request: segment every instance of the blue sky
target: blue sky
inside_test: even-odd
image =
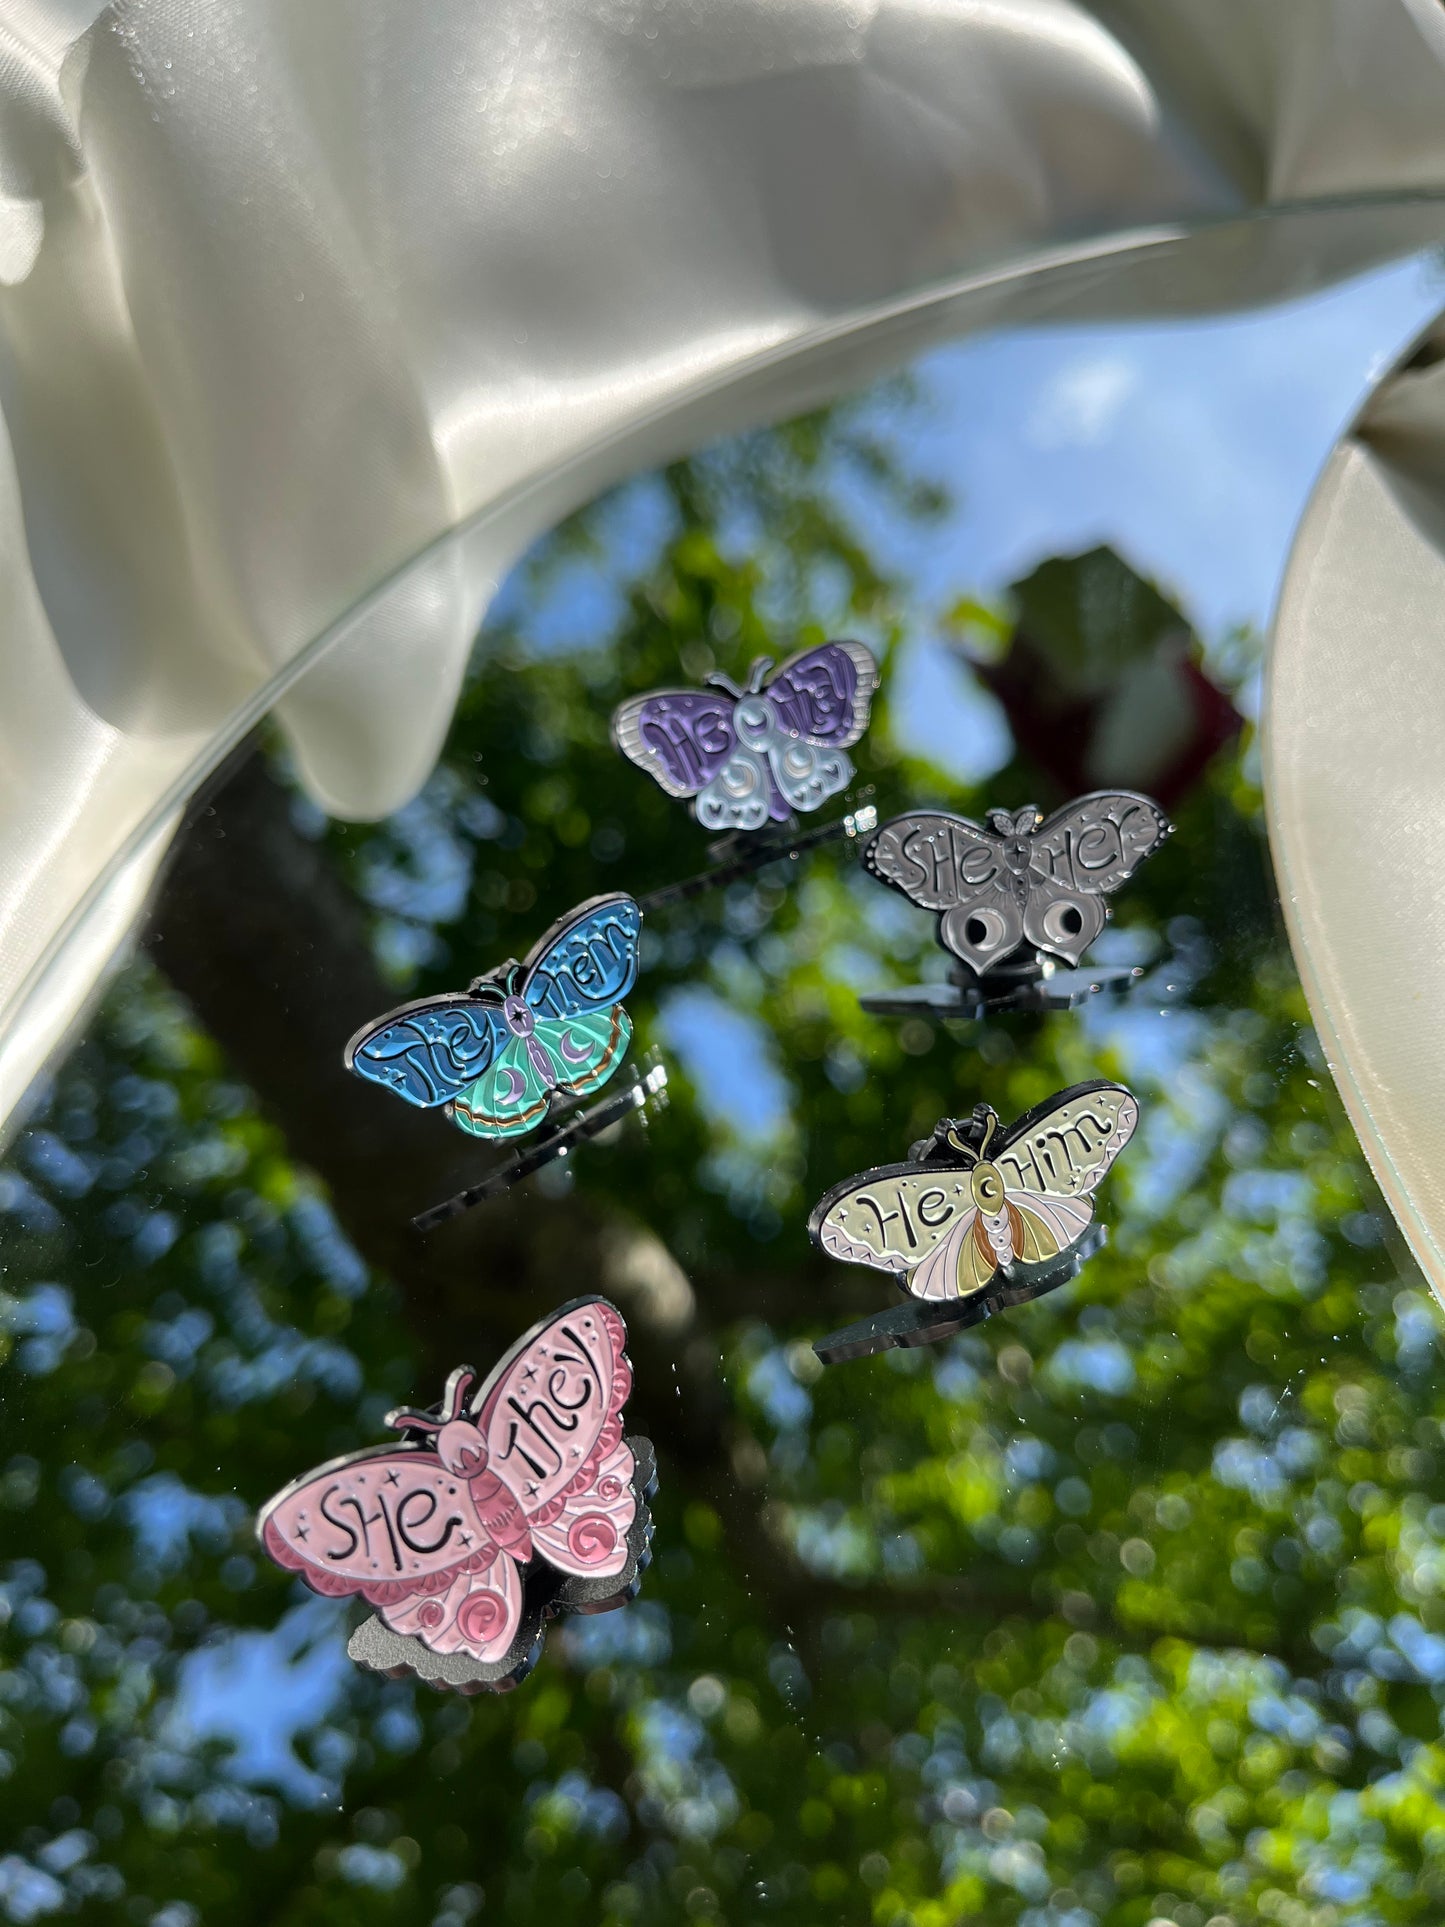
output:
[[[1200,321],[1024,330],[971,339],[937,350],[917,365],[930,406],[908,414],[911,448],[918,467],[945,480],[957,505],[943,526],[907,546],[921,602],[996,591],[1044,557],[1111,542],[1178,596],[1203,632],[1213,634],[1236,622],[1267,623],[1295,523],[1323,459],[1369,383],[1445,302],[1445,272],[1438,260],[1418,258],[1286,306]]]
[[[991,601],[1043,559],[1109,543],[1178,602],[1208,643],[1238,625],[1267,629],[1294,531],[1320,467],[1369,386],[1445,301],[1445,274],[1438,259],[1419,257],[1315,296],[1266,310],[1189,322],[1021,330],[963,341],[933,352],[916,366],[924,400],[896,417],[898,439],[918,471],[944,483],[953,507],[942,523],[927,528],[872,522],[874,540],[913,582],[919,625],[893,665],[895,724],[906,745],[965,783],[979,782],[1009,758],[1002,716],[932,632],[933,616],[965,595]]]
[[[872,493],[858,498],[859,523],[871,544],[914,586],[914,634],[893,666],[895,718],[907,745],[966,783],[978,782],[1007,760],[1010,746],[1000,716],[933,634],[936,614],[965,596],[992,601],[1042,559],[1109,543],[1177,600],[1208,643],[1239,624],[1266,629],[1295,526],[1320,466],[1369,385],[1445,302],[1445,269],[1434,256],[1416,258],[1287,305],[1195,321],[1037,328],[971,337],[933,351],[915,364],[918,398],[899,407],[884,386],[876,419],[915,473],[942,483],[953,506],[942,521],[921,526],[891,518]],[[622,614],[622,580],[644,567],[667,539],[671,515],[660,493],[643,478],[616,493],[602,522],[608,556],[576,559],[540,597],[520,570],[502,586],[492,617],[518,616],[532,645],[543,652],[602,641]]]
[[[923,534],[870,524],[873,538],[904,566],[914,585],[919,628],[895,668],[904,729],[963,777],[981,777],[1008,756],[999,716],[930,634],[929,615],[965,594],[989,599],[1044,557],[1109,542],[1176,597],[1208,639],[1238,622],[1266,625],[1294,526],[1321,463],[1366,386],[1445,300],[1439,265],[1413,262],[1280,309],[1192,324],[1033,330],[969,340],[934,352],[919,365],[925,401],[906,415],[910,460],[946,484],[956,507]],[[329,1605],[305,1601],[273,1633],[241,1632],[186,1663],[173,1716],[176,1739],[227,1738],[237,1746],[237,1777],[282,1785],[300,1800],[335,1797],[326,1776],[300,1763],[292,1740],[337,1699],[346,1670]],[[676,998],[666,1020],[667,1043],[708,1096],[710,1109],[746,1140],[765,1142],[784,1116],[788,1097],[764,1032],[702,985]],[[1193,1041],[1188,1024],[1173,1018],[1166,1037],[1143,1009],[1085,1013],[1097,1038],[1126,1048],[1132,1073],[1162,1081]],[[527,623],[536,646],[571,646],[604,630],[612,608],[606,576],[591,568]],[[633,513],[617,532],[632,567],[666,529],[647,523],[647,491],[629,491]],[[500,601],[515,608],[522,589],[515,575]]]
[[[880,416],[913,471],[943,483],[953,506],[942,521],[921,525],[867,516],[868,540],[912,582],[916,627],[891,665],[894,727],[907,746],[964,783],[980,782],[1009,759],[1012,747],[1001,712],[936,634],[935,615],[964,596],[993,600],[1043,558],[1110,543],[1175,599],[1208,642],[1240,623],[1266,629],[1295,527],[1322,463],[1368,387],[1445,301],[1445,274],[1434,258],[1410,261],[1307,299],[1263,311],[1200,321],[1024,330],[970,339],[934,351],[916,365],[918,398]],[[701,986],[666,1015],[665,1037],[716,1116],[745,1139],[765,1140],[782,1125],[788,1098],[756,1025]]]

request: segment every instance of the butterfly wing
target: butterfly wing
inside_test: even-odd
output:
[[[944,1240],[909,1277],[905,1286],[910,1295],[921,1300],[933,1301],[970,1298],[985,1289],[995,1278],[1001,1255],[987,1232],[987,1222],[976,1206],[960,1216]]]
[[[1050,1223],[1055,1215],[1064,1229],[1072,1222],[1071,1204],[1087,1207],[1078,1236],[1092,1217],[1092,1194],[1132,1135],[1138,1120],[1138,1102],[1125,1087],[1107,1081],[1074,1085],[1018,1119],[1007,1131],[1002,1148],[992,1155],[1008,1199]]]
[[[625,1055],[632,1033],[631,1023],[620,1002],[637,980],[642,912],[626,893],[611,893],[578,906],[540,938],[523,965],[523,998],[535,1016],[532,1059],[541,1051],[555,1087],[571,1095],[586,1096],[606,1083]]]
[[[913,1271],[977,1214],[966,1169],[943,1167],[928,1168],[911,1162],[879,1168],[851,1177],[825,1193],[810,1213],[807,1230],[821,1250],[841,1261],[868,1265],[901,1276]]]
[[[587,900],[554,924],[532,948],[522,966],[522,996],[537,1017],[564,1019],[605,1009],[621,1001],[633,988],[637,975],[642,914],[633,897],[619,891]]]
[[[944,812],[913,812],[886,822],[863,846],[859,857],[868,871],[920,907],[940,913],[938,936],[942,946],[980,975],[1007,957],[1025,937],[1022,894],[1004,859],[1003,839],[961,817]]]
[[[1092,1220],[1094,1209],[1092,1197],[1061,1198],[1043,1197],[1010,1191],[1006,1186],[1005,1197],[1009,1212],[1012,1235],[1013,1261],[1030,1265],[1047,1262],[1064,1252],[1082,1237]]]
[[[739,745],[695,800],[694,813],[700,825],[711,831],[753,831],[762,827],[771,817],[782,822],[789,814],[790,804],[769,773],[778,762],[771,740],[762,754]],[[787,739],[779,739],[779,751]],[[810,762],[814,752],[806,751]]]
[[[972,1297],[990,1285],[1009,1246],[1004,1219],[994,1219],[994,1237],[989,1237],[989,1222],[974,1201],[969,1172],[963,1168],[910,1163],[881,1168],[848,1180],[823,1196],[810,1217],[809,1230],[815,1242],[832,1257],[894,1272],[910,1296],[929,1302]]]
[[[538,1042],[535,1034],[531,1039],[511,1035],[486,1073],[452,1102],[450,1113],[454,1122],[470,1135],[491,1140],[503,1140],[526,1134],[546,1117],[557,1082],[551,1081],[550,1058],[545,1050],[528,1048]]]
[[[843,749],[863,734],[878,678],[875,661],[862,644],[832,641],[789,658],[765,683],[762,691],[768,723],[760,725],[754,717],[749,749],[740,751],[712,786],[715,790],[726,781],[740,794],[743,775],[739,758],[750,755],[760,766],[762,784],[752,772],[746,787],[759,824],[763,819],[763,801],[773,818],[784,821],[791,811],[811,812],[850,784],[855,769]],[[735,717],[735,727],[758,699],[743,698]]]
[[[1080,797],[1047,819],[1030,836],[1030,863],[1024,921],[1027,940],[1075,965],[1102,929],[1108,913],[1103,898],[1126,882],[1172,832],[1172,825],[1153,800],[1136,792],[1100,792]]]
[[[522,1619],[523,1595],[519,1566],[507,1553],[498,1551],[489,1561],[474,1558],[455,1571],[445,1589],[411,1592],[406,1598],[379,1605],[380,1616],[394,1634],[419,1638],[428,1649],[440,1655],[461,1654],[487,1664],[501,1660],[513,1646]]]
[[[608,1081],[626,1053],[632,1034],[631,1020],[621,1005],[563,1020],[538,1020],[534,1039],[548,1055],[558,1089],[578,1097],[590,1095]]]
[[[859,740],[867,728],[873,695],[879,683],[877,662],[861,643],[839,639],[798,653],[783,663],[764,684],[765,693],[776,710],[782,727],[790,736],[842,750]]]
[[[695,797],[721,769],[737,746],[733,722],[734,699],[721,690],[658,690],[620,704],[612,715],[611,734],[618,749],[653,778],[667,794],[678,797]]]
[[[623,1410],[633,1379],[625,1353],[626,1327],[614,1307],[598,1297],[576,1300],[530,1330],[506,1356],[478,1395],[477,1423],[485,1438],[489,1466],[511,1488],[526,1516],[536,1550],[561,1572],[606,1578],[624,1573],[632,1557],[628,1540],[641,1503],[635,1486],[635,1456],[622,1436]]]
[[[313,1590],[329,1596],[358,1594],[374,1605],[390,1608],[415,1594],[430,1597],[447,1590],[459,1571],[489,1567],[497,1555],[473,1503],[467,1481],[447,1472],[434,1451],[401,1445],[338,1458],[297,1481],[269,1501],[258,1516],[257,1531],[265,1551],[280,1567],[298,1573]]]
[[[500,992],[490,996],[469,994],[433,997],[405,1004],[360,1029],[348,1043],[344,1056],[345,1067],[421,1108],[429,1108],[449,1102],[489,1070],[508,1034],[501,1013]]]

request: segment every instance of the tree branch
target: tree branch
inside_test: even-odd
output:
[[[577,1197],[549,1197],[526,1185],[422,1238],[409,1227],[414,1210],[476,1177],[478,1154],[435,1117],[416,1111],[345,1072],[341,1053],[346,1038],[395,999],[373,962],[365,913],[324,848],[297,832],[286,793],[252,753],[200,804],[179,837],[148,939],[152,956],[249,1084],[295,1156],[324,1180],[341,1225],[366,1263],[396,1281],[427,1358],[427,1383],[438,1383],[461,1358],[485,1364],[560,1300],[594,1288],[617,1300],[629,1322],[629,1350],[638,1372],[629,1417],[651,1433],[690,1489],[716,1506],[748,1552],[754,1582],[790,1593],[809,1580],[759,1521],[759,1501],[732,1478],[730,1406],[705,1305],[719,1303],[730,1321],[752,1309],[778,1316],[778,1281],[708,1281],[697,1293],[661,1241],[636,1221]],[[791,1280],[788,1298],[807,1290],[807,1281]]]

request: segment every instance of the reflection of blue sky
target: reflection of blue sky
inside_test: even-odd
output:
[[[1438,308],[1443,291],[1439,267],[1416,260],[1280,308],[1198,321],[1025,330],[968,340],[932,352],[918,370],[925,406],[902,404],[896,418],[913,466],[944,483],[956,504],[941,522],[917,532],[870,517],[871,538],[907,565],[924,607],[939,607],[962,594],[993,594],[1046,557],[1111,542],[1180,599],[1207,636],[1243,620],[1263,625],[1270,611],[1292,530],[1317,470],[1365,388]]]
[[[614,492],[603,505],[591,528],[595,544],[562,561],[550,574],[544,593],[538,590],[525,563],[505,579],[489,611],[489,623],[515,623],[537,653],[563,653],[604,642],[623,617],[625,584],[650,568],[674,530],[674,508],[658,477],[644,475]]]
[[[1296,521],[1321,463],[1367,385],[1439,306],[1439,265],[1416,260],[1276,309],[1199,321],[1025,330],[965,340],[924,356],[911,400],[884,388],[873,419],[915,475],[943,483],[952,503],[940,521],[918,523],[890,514],[874,489],[838,479],[867,542],[911,584],[911,631],[892,664],[892,717],[902,745],[962,783],[980,783],[1011,754],[1003,716],[938,635],[939,615],[963,596],[991,600],[1043,558],[1109,542],[1179,601],[1209,643],[1235,624],[1266,625]],[[621,614],[621,584],[655,554],[669,533],[669,509],[656,484],[645,476],[610,499],[596,528],[597,546],[568,564],[543,596],[531,588],[525,566],[505,586],[497,611],[518,619],[531,647],[550,652],[605,641]],[[787,1093],[759,1028],[720,998],[698,991],[672,1002],[664,1032],[700,1092],[706,1114],[754,1143],[774,1135],[786,1117]],[[1154,1006],[1094,1020],[1095,1042],[1110,1045],[1144,1083],[1163,1083],[1199,1045],[1197,1026],[1181,1011],[1162,1018]]]
[[[190,1490],[171,1472],[154,1474],[131,1487],[125,1498],[126,1514],[137,1548],[151,1564],[165,1571],[175,1570],[190,1556],[192,1539],[214,1550],[227,1544],[245,1512],[235,1495],[212,1496]]]
[[[667,999],[659,1018],[663,1042],[676,1054],[694,1088],[702,1115],[729,1128],[745,1139],[764,1140],[776,1135],[787,1115],[790,1096],[764,1028],[713,992],[699,988],[680,992]]]
[[[1013,740],[1001,706],[961,662],[955,652],[924,631],[907,639],[894,657],[889,685],[893,729],[902,747],[960,783],[970,785],[982,783],[1010,760]]]
[[[1414,261],[1282,308],[1200,322],[1028,330],[969,340],[934,351],[919,367],[919,399],[884,412],[914,471],[943,482],[954,504],[941,522],[920,527],[892,517],[870,496],[866,526],[875,549],[912,581],[920,621],[893,666],[894,723],[903,743],[963,782],[978,781],[1007,758],[1007,735],[995,706],[961,672],[932,629],[937,615],[962,597],[993,598],[1045,558],[1109,543],[1177,599],[1208,642],[1237,624],[1267,625],[1295,524],[1319,467],[1366,386],[1435,311],[1441,295],[1439,267]]]
[[[235,1632],[188,1655],[182,1663],[167,1739],[182,1749],[216,1740],[230,1749],[229,1772],[242,1783],[277,1787],[300,1805],[333,1800],[345,1758],[326,1759],[325,1734],[318,1754],[316,1729],[343,1697],[354,1673],[343,1639],[347,1603],[310,1598],[288,1612],[273,1630]],[[303,1763],[295,1751],[295,1740],[308,1734],[311,1754],[336,1775],[333,1780]]]
[[[915,364],[915,395],[901,400],[885,385],[872,418],[913,475],[943,484],[953,504],[940,520],[914,524],[892,513],[871,483],[839,473],[841,496],[857,490],[858,528],[881,559],[911,580],[920,626],[895,666],[893,686],[910,746],[925,749],[945,735],[962,780],[996,765],[1001,740],[998,714],[930,647],[929,618],[964,595],[990,599],[1045,558],[1109,542],[1177,599],[1209,640],[1237,623],[1267,622],[1295,523],[1320,465],[1368,385],[1440,306],[1443,279],[1437,262],[1420,258],[1279,307],[1200,320],[1027,329],[973,337],[936,349]],[[642,476],[610,497],[593,529],[595,547],[577,551],[540,594],[525,564],[503,584],[492,617],[518,621],[530,645],[543,653],[604,642],[622,613],[622,585],[655,557],[671,531],[671,508],[654,479]]]

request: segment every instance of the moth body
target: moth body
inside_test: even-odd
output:
[[[470,1474],[470,1496],[483,1525],[498,1548],[524,1564],[533,1556],[533,1543],[525,1514],[515,1493],[500,1475],[484,1465],[480,1471]]]

